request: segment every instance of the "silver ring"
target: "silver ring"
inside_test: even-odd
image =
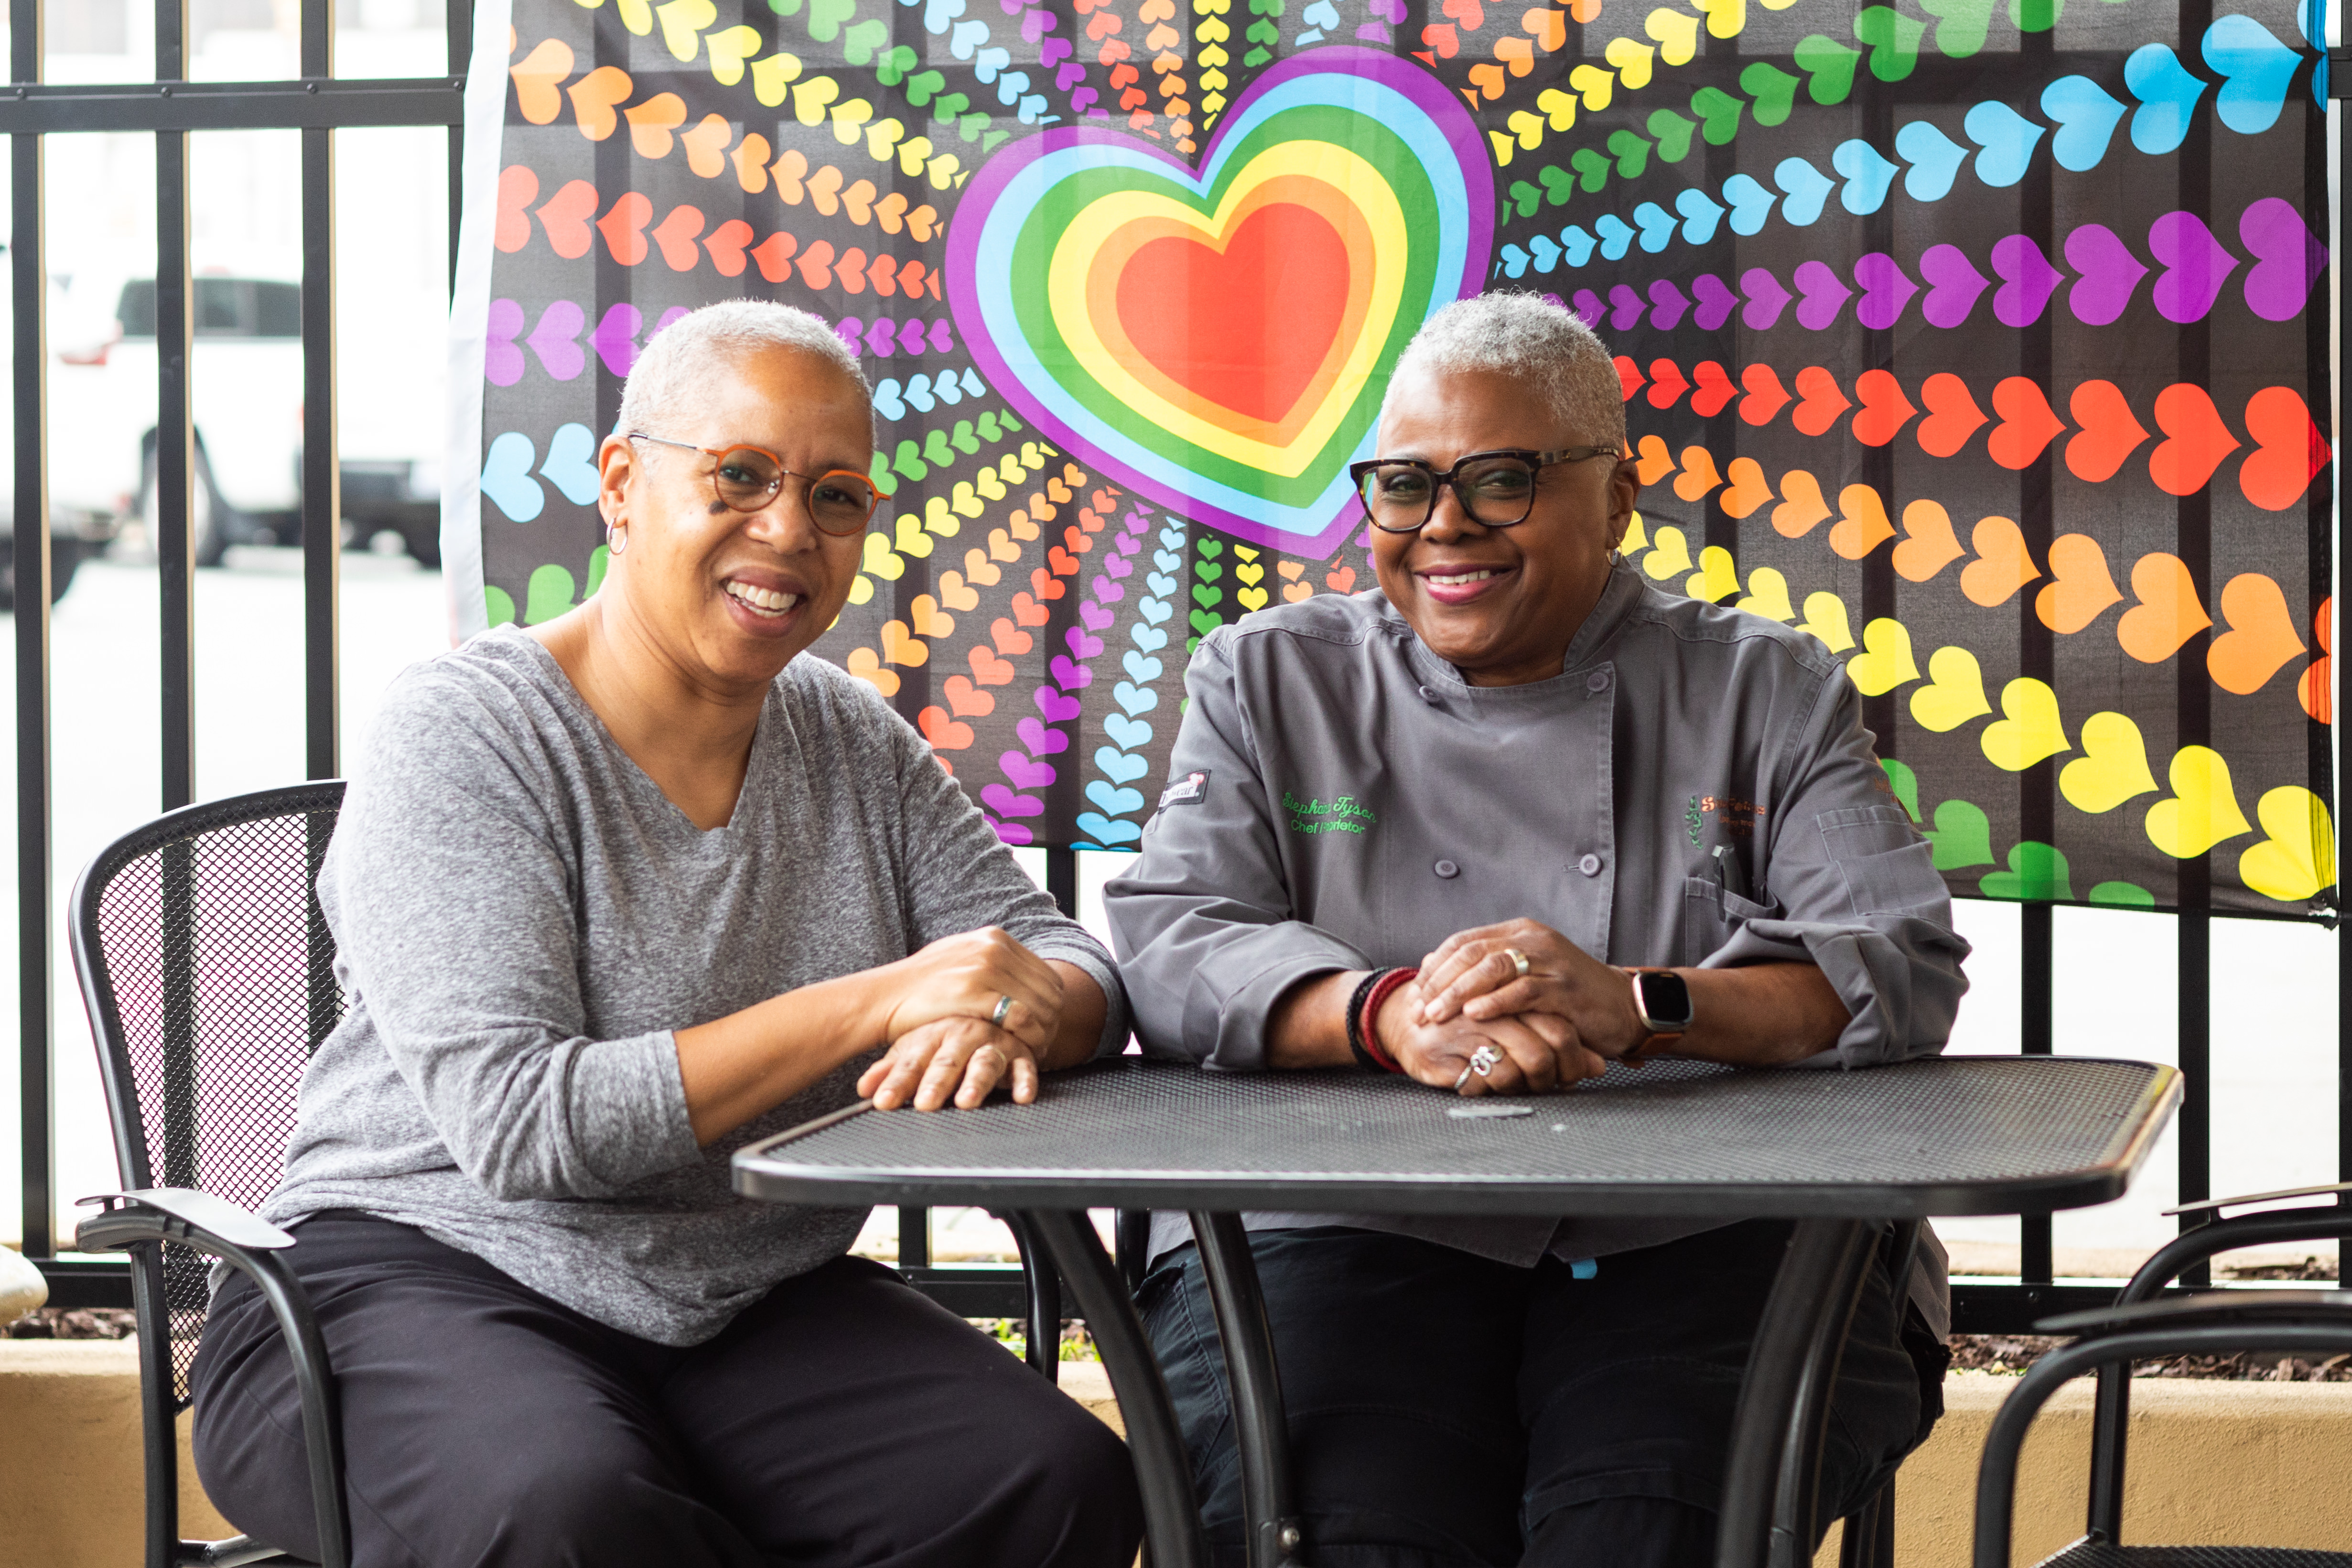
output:
[[[1008,994],[1001,994],[990,1018],[991,1026],[1002,1027],[1013,1004],[1013,999]]]
[[[1455,1080],[1453,1087],[1455,1091],[1461,1090],[1467,1082],[1472,1075],[1471,1068],[1465,1066]]]
[[[1489,1046],[1482,1045],[1475,1049],[1468,1059],[1468,1070],[1483,1079],[1488,1077],[1493,1069],[1502,1059],[1501,1055]]]
[[[1516,971],[1516,978],[1525,978],[1531,971],[1530,962],[1524,952],[1515,948],[1505,948],[1502,952],[1512,961]]]

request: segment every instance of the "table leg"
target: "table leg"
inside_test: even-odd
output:
[[[1718,1533],[1717,1568],[1800,1568],[1810,1557],[1811,1500],[1809,1483],[1817,1475],[1820,1432],[1852,1308],[1875,1238],[1874,1223],[1862,1220],[1799,1220],[1759,1324],[1735,1416]],[[1794,1436],[1793,1424],[1801,1412],[1808,1417],[1808,1431]]]
[[[1300,1568],[1304,1529],[1296,1510],[1289,1466],[1288,1435],[1270,1327],[1244,1228],[1237,1214],[1195,1211],[1189,1215],[1215,1315],[1225,1363],[1243,1483],[1249,1568]]]
[[[1209,1558],[1192,1484],[1189,1461],[1168,1390],[1129,1295],[1084,1210],[1034,1210],[1025,1216],[1071,1291],[1103,1358],[1126,1426],[1143,1504],[1150,1568],[1208,1568]]]

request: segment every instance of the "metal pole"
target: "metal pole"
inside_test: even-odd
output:
[[[1237,1213],[1192,1211],[1190,1217],[1222,1344],[1243,1486],[1249,1568],[1297,1568],[1304,1542],[1303,1521],[1297,1511],[1290,1468],[1289,1437],[1269,1319],[1244,1227]]]
[[[1874,1228],[1864,1220],[1810,1219],[1798,1221],[1755,1333],[1736,1409],[1715,1559],[1717,1568],[1779,1568],[1774,1552],[1791,1549],[1799,1521],[1775,1518],[1782,1457],[1809,1364],[1816,1324],[1828,1313],[1841,1286],[1850,1284],[1856,1257],[1871,1246]]]
[[[11,280],[14,318],[14,431],[16,467],[12,541],[16,660],[19,994],[18,1032],[22,1193],[22,1244],[26,1257],[54,1256],[53,1084],[51,1079],[48,593],[49,564],[46,456],[46,371],[43,138],[36,133],[11,136],[12,180]],[[11,76],[18,83],[38,82],[43,66],[41,0],[11,0]]]
[[[332,778],[339,773],[339,588],[341,530],[334,304],[334,195],[331,129],[301,130],[302,278],[300,301],[304,381],[301,515],[304,580],[306,765],[310,779]],[[332,76],[332,15],[328,0],[302,0],[299,71],[305,78],[322,79]]]
[[[1030,1225],[1063,1277],[1097,1344],[1125,1423],[1144,1506],[1148,1563],[1154,1568],[1205,1568],[1210,1560],[1192,1486],[1189,1459],[1163,1376],[1123,1286],[1085,1211],[1039,1210],[1030,1212]]]
[[[2021,1052],[2029,1056],[2049,1056],[2053,1052],[2053,909],[2048,902],[2029,902],[2021,910]],[[2049,1215],[2026,1215],[2020,1218],[2021,1283],[2028,1286],[2050,1283],[2053,1277],[2053,1224]]]
[[[463,209],[463,161],[465,132],[462,122],[450,127],[447,139],[447,242],[451,292],[455,297]],[[453,81],[461,81],[470,69],[473,26],[473,0],[447,0],[446,10],[448,75]]]
[[[2178,916],[2178,1065],[2183,1079],[2183,1096],[2176,1122],[2179,1174],[2177,1202],[2186,1204],[2210,1197],[2210,913],[2203,909],[2183,909]],[[2201,1288],[2210,1283],[2210,1266],[2201,1260],[2182,1276],[2183,1284]],[[2201,1214],[2180,1217],[2185,1231],[2209,1217]]]
[[[192,341],[188,205],[188,133],[168,131],[156,132],[157,245],[155,287],[158,395],[154,514],[148,519],[158,563],[161,627],[160,686],[162,759],[161,806],[168,812],[194,800],[193,581],[194,543],[190,524],[194,464],[190,396]],[[165,84],[185,80],[187,0],[155,0],[156,79]]]

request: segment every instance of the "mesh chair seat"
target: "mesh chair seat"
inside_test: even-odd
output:
[[[2036,1568],[2352,1568],[2352,1553],[2308,1550],[2235,1546],[2133,1546],[2087,1542],[2075,1544],[2043,1560]]]

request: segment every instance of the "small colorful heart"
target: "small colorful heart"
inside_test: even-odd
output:
[[[1355,524],[1345,466],[1369,452],[1380,394],[1401,349],[1432,310],[1481,288],[1490,266],[1496,211],[1485,143],[1459,98],[1412,60],[1374,50],[1336,46],[1285,61],[1258,77],[1210,136],[1200,171],[1121,134],[1079,125],[1010,142],[971,180],[950,238],[950,303],[983,375],[1051,438],[1133,489],[1247,541],[1328,557]]]

